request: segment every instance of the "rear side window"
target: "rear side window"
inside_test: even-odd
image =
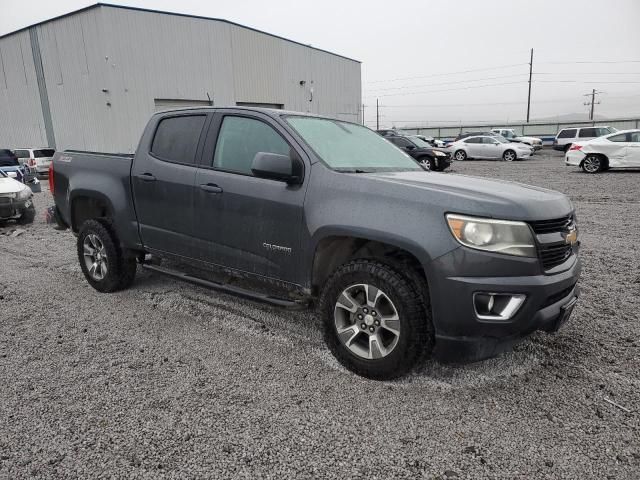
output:
[[[475,144],[480,143],[482,142],[482,138],[478,137],[472,137],[470,138],[466,138],[468,139],[464,140],[464,143],[470,143]]]
[[[14,152],[18,158],[30,158],[30,155],[28,150],[24,150],[18,149],[20,150],[15,150],[15,152]]]
[[[252,175],[251,168],[255,155],[259,152],[272,153],[284,155],[290,155],[290,148],[287,142],[270,126],[262,121],[245,117],[226,116],[223,121],[217,141],[214,157],[214,168],[248,175]]]
[[[637,143],[640,142],[640,132],[632,132],[627,134],[629,137],[628,141]]]
[[[152,143],[151,152],[153,155],[163,160],[179,163],[190,164],[196,164],[195,156],[200,136],[206,119],[206,115],[184,115],[186,116],[170,117],[161,120],[158,126]]]
[[[627,134],[623,134],[616,135],[609,137],[608,138],[609,141],[614,142],[626,142],[627,140]]]
[[[39,150],[34,150],[34,157],[37,158],[49,157],[53,157],[55,150],[51,149],[43,149]]]
[[[561,131],[560,131],[557,137],[558,138],[574,138],[576,135],[576,129],[566,129]]]
[[[583,138],[596,137],[598,136],[597,130],[599,129],[593,128],[581,128],[579,134],[579,138]]]

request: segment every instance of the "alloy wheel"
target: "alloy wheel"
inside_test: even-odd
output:
[[[103,279],[107,273],[108,265],[108,261],[106,251],[104,245],[98,236],[92,233],[86,236],[83,242],[83,254],[86,267],[89,274],[94,280],[99,281]]]
[[[348,287],[341,293],[335,305],[334,312],[334,318],[335,326],[340,342],[358,357],[365,359],[379,359],[385,357],[391,353],[397,345],[400,334],[400,320],[398,312],[394,304],[384,292],[375,286],[367,284],[357,284]]]
[[[516,156],[514,152],[512,151],[508,151],[504,153],[503,157],[505,161],[510,161],[508,162],[515,160]]]
[[[590,156],[586,157],[583,163],[583,168],[586,172],[591,173],[595,173],[599,171],[601,167],[601,162],[599,158],[594,156]]]

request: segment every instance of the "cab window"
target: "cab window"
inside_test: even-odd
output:
[[[251,168],[255,155],[260,152],[290,155],[290,146],[271,126],[259,120],[246,117],[234,116],[225,116],[218,137],[214,157],[214,168],[221,170],[248,175],[252,175]]]

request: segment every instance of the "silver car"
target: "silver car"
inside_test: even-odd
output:
[[[533,148],[526,144],[510,142],[499,136],[480,135],[482,136],[471,136],[457,141],[451,144],[447,149],[455,160],[462,161],[472,158],[477,159],[501,159],[505,161],[511,161],[529,158],[533,153]]]
[[[30,170],[33,173],[40,175],[48,175],[49,167],[53,156],[56,150],[49,148],[20,148],[14,150],[14,152],[18,158],[20,164],[26,165]]]

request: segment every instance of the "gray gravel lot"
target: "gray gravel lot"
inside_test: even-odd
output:
[[[141,271],[133,288],[113,295],[98,294],[85,282],[76,259],[74,236],[46,227],[42,213],[52,202],[48,191],[36,195],[38,219],[19,236],[0,235],[0,478],[230,478],[595,478],[640,479],[640,248],[640,172],[611,172],[590,176],[563,165],[560,155],[544,151],[528,161],[511,163],[478,161],[453,164],[453,172],[495,177],[558,189],[571,197],[578,213],[582,244],[582,296],[570,322],[557,335],[537,334],[500,358],[459,367],[429,363],[420,371],[396,382],[375,382],[356,377],[339,366],[324,347],[316,318],[311,313],[289,313]],[[630,413],[607,402],[606,398],[626,408]],[[17,228],[8,224],[0,233]]]

